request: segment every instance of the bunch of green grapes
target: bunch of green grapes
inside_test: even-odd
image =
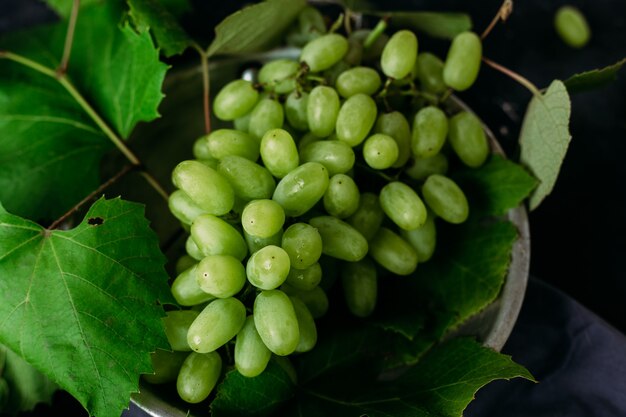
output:
[[[372,31],[357,30],[346,36],[328,31],[318,10],[307,7],[289,36],[290,42],[303,43],[299,59],[277,59],[262,65],[255,80],[237,79],[226,84],[215,96],[212,109],[217,118],[233,125],[197,139],[193,149],[196,159],[180,162],[171,175],[177,190],[170,196],[170,210],[190,232],[172,291],[179,305],[190,308],[167,313],[165,329],[174,353],[162,352],[154,356],[157,373],[150,379],[159,382],[175,375],[180,398],[193,404],[206,398],[220,378],[224,348],[234,352],[234,366],[244,376],[253,377],[262,373],[273,355],[282,357],[312,350],[318,340],[315,319],[325,314],[329,304],[322,278],[338,272],[347,308],[357,317],[367,317],[375,310],[380,267],[395,275],[409,275],[432,256],[436,242],[435,218],[456,224],[466,221],[470,209],[463,191],[446,174],[451,156],[470,167],[479,167],[489,155],[488,143],[478,118],[465,111],[450,116],[439,105],[451,90],[467,90],[477,77],[481,58],[481,42],[473,32],[462,33],[453,40],[445,63],[431,53],[418,53],[418,39],[412,31],[402,30],[386,36],[383,23]]]

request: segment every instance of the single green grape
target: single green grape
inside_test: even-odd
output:
[[[302,162],[316,162],[324,165],[327,169],[330,176],[346,173],[351,170],[354,165],[356,157],[354,151],[347,143],[337,140],[317,140],[302,147],[300,151],[300,158]]]
[[[322,197],[328,186],[329,181],[328,170],[321,164],[314,162],[308,162],[303,164],[282,178],[278,184],[273,194],[272,199],[280,204],[283,208],[287,216],[299,216],[310,210]]]
[[[444,153],[439,153],[429,158],[424,158],[414,157],[410,165],[404,171],[406,175],[415,180],[422,181],[432,174],[446,174],[448,170],[448,159]]]
[[[241,222],[244,229],[248,234],[262,238],[268,238],[278,233],[283,227],[285,220],[285,213],[281,206],[273,200],[265,199],[260,200],[254,200],[246,205],[242,213]]]
[[[195,203],[203,210],[210,214],[221,215],[228,213],[234,205],[234,193],[233,189],[227,180],[215,170],[197,161],[191,160],[187,160],[179,163],[174,169],[172,173],[172,181],[175,186],[185,192],[191,199]]]
[[[587,20],[580,10],[575,7],[568,5],[566,5],[559,8],[556,13],[554,19],[554,25],[557,33],[564,42],[571,47],[576,48],[582,48],[590,41],[591,33]]]
[[[277,59],[266,63],[260,69],[257,75],[258,81],[268,89],[272,90],[278,94],[288,94],[296,88],[296,81],[295,77],[300,67],[297,61],[289,59]]]
[[[428,106],[421,109],[416,113],[413,124],[412,133],[412,150],[414,155],[420,158],[428,158],[437,155],[445,143],[448,132],[448,120],[446,115],[442,110],[435,106]]]
[[[249,123],[252,112],[251,111],[233,121],[233,126],[236,130],[248,133],[249,131]]]
[[[341,73],[337,78],[335,85],[336,90],[342,97],[347,98],[360,93],[368,95],[372,95],[381,88],[382,82],[378,72],[373,68],[358,66],[349,69]]]
[[[178,220],[187,225],[191,225],[197,216],[208,213],[200,207],[182,190],[176,190],[171,193],[168,199],[168,206],[170,211]]]
[[[327,213],[338,218],[343,219],[347,218],[357,210],[359,205],[360,193],[358,187],[352,178],[344,174],[336,174],[330,178],[328,187],[323,198],[323,205]]]
[[[259,156],[259,143],[249,134],[242,131],[231,129],[218,129],[211,132],[207,137],[207,142],[208,152],[211,158],[219,160],[225,156],[232,155],[237,155],[255,162]]]
[[[298,23],[300,31],[308,36],[312,39],[326,33],[326,26],[323,15],[321,13],[317,8],[310,6],[305,6],[300,12],[298,16]]]
[[[245,201],[249,201],[257,199],[264,199],[271,198],[276,186],[276,182],[271,173],[264,167],[247,159],[238,156],[232,155],[221,158],[217,170],[229,183],[233,189],[235,196]]]
[[[299,60],[306,63],[311,72],[319,72],[327,69],[331,67],[342,59],[348,49],[348,40],[343,36],[338,34],[333,33],[323,35],[307,43],[302,49]]]
[[[240,260],[230,255],[209,255],[200,261],[196,269],[196,281],[202,290],[218,298],[226,298],[231,297],[238,293],[242,289],[246,282],[246,272]]]
[[[282,237],[281,247],[286,251],[290,259],[292,269],[302,270],[308,268],[317,262],[322,254],[322,238],[318,230],[314,227],[305,223],[294,223],[285,230]]]
[[[171,286],[171,291],[174,298],[179,305],[184,306],[195,306],[215,299],[216,297],[202,290],[198,284],[196,278],[196,271],[197,265],[193,265],[193,266],[178,274]]]
[[[417,228],[424,224],[427,215],[426,208],[420,197],[410,186],[399,181],[394,181],[387,184],[381,189],[379,198],[382,209],[387,216],[397,225],[402,229],[409,230]]]
[[[283,107],[280,102],[271,98],[264,98],[259,101],[252,110],[248,127],[248,131],[255,139],[260,140],[267,131],[272,129],[281,128],[284,122],[284,112]]]
[[[176,387],[180,398],[189,403],[199,403],[206,399],[214,388],[221,374],[222,362],[220,355],[216,352],[204,353],[191,352],[184,361],[178,373]]]
[[[298,91],[294,91],[287,96],[284,105],[284,112],[288,123],[295,129],[301,131],[310,131],[308,119],[308,103],[310,94],[305,91],[300,92]]]
[[[290,258],[286,251],[280,247],[272,245],[268,245],[258,250],[248,259],[246,267],[246,274],[250,283],[256,287],[265,290],[271,290],[279,287],[286,279],[290,269]]]
[[[480,121],[474,114],[463,111],[449,119],[449,141],[454,151],[464,164],[472,168],[476,168],[482,165],[486,160],[489,155],[490,149],[484,130]]]
[[[274,177],[282,178],[290,172],[297,168],[299,164],[299,154],[295,142],[290,134],[286,130],[278,128],[267,131],[261,139],[260,150],[262,160],[265,167]]]
[[[370,249],[369,253],[375,261],[386,269],[398,275],[408,275],[414,272],[418,264],[418,255],[414,248],[403,238],[386,227],[381,227],[370,243]]]
[[[253,310],[253,314],[255,326],[261,338],[270,351],[279,356],[284,356],[293,353],[299,344],[300,336],[297,317],[292,303],[289,297],[283,292],[279,290],[267,290],[258,294],[254,302]]]
[[[162,317],[165,333],[171,348],[175,351],[192,351],[187,341],[187,333],[191,324],[198,315],[198,312],[190,310],[173,310],[167,312],[165,317]]]
[[[175,266],[175,271],[177,275],[181,273],[187,269],[197,264],[197,260],[187,254],[180,256],[177,260]]]
[[[203,353],[213,352],[233,338],[240,331],[244,324],[246,317],[246,309],[242,302],[233,297],[228,298],[217,299],[209,303],[200,313],[190,326],[187,336],[188,343],[192,350],[196,352]]]
[[[418,52],[418,40],[414,33],[408,30],[400,30],[392,35],[382,51],[381,62],[382,71],[388,77],[396,79],[400,79],[408,75],[414,67]]]
[[[464,193],[456,183],[447,177],[435,174],[428,177],[422,188],[422,192],[427,205],[437,216],[450,223],[458,224],[464,222],[467,218],[469,214],[469,205]]]
[[[304,269],[291,268],[285,282],[290,285],[300,290],[309,291],[316,287],[321,282],[322,276],[322,268],[319,262],[317,262]]]
[[[208,143],[207,138],[208,140],[208,135],[203,135],[194,141],[192,152],[195,159],[201,160],[214,159],[211,154],[209,150]]]
[[[271,352],[263,342],[255,326],[253,316],[248,316],[244,325],[236,337],[234,353],[234,360],[236,369],[244,376],[249,377],[254,377],[260,375],[266,368],[271,356]]]
[[[328,296],[324,290],[318,286],[308,291],[296,288],[285,282],[280,288],[282,291],[290,296],[294,296],[303,301],[315,319],[323,317],[327,313],[329,306]]]
[[[195,242],[191,236],[188,236],[185,243],[185,249],[188,255],[189,255],[194,259],[198,261],[202,259],[205,256]]]
[[[322,253],[343,260],[353,262],[360,260],[368,253],[368,242],[358,231],[349,224],[333,216],[319,216],[310,219],[309,224],[314,227],[317,228],[322,239]]]
[[[365,237],[367,241],[371,240],[382,224],[385,215],[380,204],[378,195],[370,192],[361,193],[359,206],[353,215],[349,217],[346,221]]]
[[[431,93],[440,94],[446,91],[447,86],[443,78],[444,63],[440,58],[433,54],[428,52],[423,52],[418,55],[416,61],[416,76],[424,90]]]
[[[300,335],[298,344],[294,351],[300,353],[307,352],[313,349],[317,342],[317,330],[313,316],[303,301],[296,297],[290,297],[296,316]]]
[[[257,103],[259,96],[258,92],[250,81],[239,79],[230,82],[221,89],[215,97],[213,104],[213,111],[217,118],[226,121],[234,120],[250,112]]]
[[[475,81],[479,72],[482,56],[482,46],[481,39],[474,32],[466,31],[455,36],[449,49],[443,71],[443,78],[446,85],[458,91],[463,91],[468,89]]]
[[[245,230],[243,231],[245,240],[247,244],[250,254],[254,253],[265,246],[272,245],[280,246],[283,233],[282,229],[275,234],[271,236],[266,238],[262,238],[248,234]]]
[[[370,136],[365,140],[363,147],[363,157],[369,167],[380,170],[392,167],[396,162],[399,156],[399,149],[396,141],[391,136],[381,133],[377,133]]]
[[[334,130],[340,106],[340,101],[336,90],[331,87],[325,86],[316,86],[310,91],[307,107],[307,120],[310,131],[315,135],[319,137],[325,137],[331,134]]]
[[[381,133],[392,137],[396,142],[398,149],[398,156],[396,161],[391,167],[396,168],[403,167],[407,162],[411,155],[411,130],[408,122],[405,116],[401,113],[397,111],[391,111],[393,112],[384,113],[379,116],[374,127],[374,133]]]
[[[337,118],[335,128],[337,134],[337,138],[352,147],[356,146],[362,143],[372,128],[376,120],[377,114],[377,109],[376,104],[370,96],[363,94],[355,94],[346,100],[341,106]]]
[[[212,255],[230,255],[242,261],[247,254],[247,246],[240,232],[227,222],[215,216],[206,214],[199,216],[194,222],[191,227],[191,237],[201,251],[205,256]]]
[[[341,264],[340,276],[344,297],[349,310],[354,315],[358,317],[367,317],[371,315],[375,308],[377,301],[378,285],[376,268],[372,260],[368,256],[360,261],[356,262],[345,262]]]
[[[432,256],[436,247],[437,235],[435,221],[435,217],[431,211],[428,211],[426,222],[419,228],[411,230],[401,230],[400,233],[403,238],[414,248],[418,256],[419,262],[422,263],[428,261]]]

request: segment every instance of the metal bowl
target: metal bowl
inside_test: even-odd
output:
[[[162,155],[166,151],[172,160],[171,166],[165,165],[164,171],[168,176],[177,161],[190,158],[192,143],[203,130],[202,110],[202,89],[201,72],[199,66],[179,71],[169,76],[164,87],[167,96],[160,109],[164,116],[160,121],[143,126],[138,133],[138,141],[152,140],[162,137],[161,144],[152,142],[152,149]],[[445,336],[449,338],[464,335],[474,336],[486,346],[498,351],[504,346],[514,326],[523,302],[528,279],[530,258],[530,239],[527,212],[524,206],[520,206],[506,213],[506,218],[515,225],[519,233],[518,238],[513,247],[511,261],[505,282],[497,299],[477,315],[471,317],[458,328]],[[171,389],[166,390],[161,386],[151,385],[142,381],[140,385],[140,393],[132,395],[130,415],[135,416],[170,417],[201,416],[208,414],[206,409],[200,410],[182,402]],[[274,50],[266,53],[221,59],[210,63],[211,91],[215,91],[234,77],[240,75],[248,68],[255,68],[268,61],[280,58],[297,58],[299,50],[290,48]],[[503,151],[492,131],[483,124],[493,152],[502,155]],[[471,111],[469,107],[455,96],[451,96],[449,103],[452,109]],[[172,135],[177,136],[175,141],[170,140]],[[220,123],[216,119],[212,123]]]

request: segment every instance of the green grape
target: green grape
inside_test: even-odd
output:
[[[464,222],[467,218],[469,214],[469,207],[468,202],[463,192],[454,181],[444,176],[435,174],[428,177],[422,188],[422,192],[426,203],[433,212],[447,222],[457,224]]]
[[[276,59],[265,64],[261,67],[258,73],[258,82],[262,84],[267,88],[274,91],[277,94],[284,94],[289,93],[296,88],[296,81],[295,77],[300,67],[297,61],[289,59]]]
[[[215,299],[214,296],[203,291],[199,286],[196,280],[196,264],[182,272],[176,277],[171,286],[171,291],[177,303],[182,306],[194,306]]]
[[[443,75],[444,64],[442,60],[435,55],[427,52],[418,54],[416,61],[416,76],[424,90],[431,93],[440,94],[446,91],[447,87],[446,83],[444,82]]]
[[[384,217],[384,213],[380,204],[379,198],[376,194],[369,192],[361,193],[359,206],[353,215],[349,217],[346,221],[365,237],[368,241],[372,239],[382,224]]]
[[[336,174],[330,178],[328,187],[323,198],[323,204],[327,213],[338,218],[343,219],[349,217],[358,209],[360,196],[359,190],[356,184],[352,178],[344,174]]]
[[[311,132],[307,132],[300,138],[297,144],[298,149],[301,163],[308,162],[312,162],[310,161],[303,161],[302,158],[302,150],[308,146],[308,145],[313,143],[315,142],[324,141],[326,140],[315,135]]]
[[[398,149],[398,157],[396,161],[392,166],[394,168],[398,168],[404,166],[408,160],[411,154],[411,130],[408,122],[405,116],[401,113],[397,111],[392,111],[392,112],[380,114],[374,127],[374,133],[381,133],[392,137],[396,142]]]
[[[225,221],[217,217],[210,215],[202,215],[195,220],[191,227],[191,237],[201,251],[205,256],[212,255],[230,255],[242,261],[247,254],[247,246],[242,236],[238,230]]]
[[[398,275],[408,275],[416,270],[418,263],[418,255],[414,248],[404,239],[386,227],[381,227],[370,243],[370,249],[369,253],[375,261],[386,269]]]
[[[423,225],[426,220],[427,214],[426,208],[420,197],[410,186],[398,181],[393,181],[384,186],[381,190],[379,198],[382,209],[387,216],[397,225],[402,229],[409,230],[417,228]]]
[[[448,120],[446,115],[440,108],[433,106],[428,106],[421,109],[416,113],[413,124],[412,135],[412,150],[414,155],[420,158],[428,158],[438,154],[445,142],[448,132]]]
[[[322,317],[327,313],[329,306],[329,301],[325,291],[318,286],[309,291],[300,290],[286,283],[280,287],[282,291],[290,296],[294,296],[303,301],[315,319]]]
[[[392,35],[382,51],[381,61],[381,65],[383,73],[390,78],[399,79],[403,78],[409,74],[415,65],[418,49],[418,40],[414,33],[408,30],[400,30]]]
[[[204,255],[193,240],[191,236],[188,236],[185,243],[185,247],[187,254],[191,256],[194,259],[198,261],[202,259]]]
[[[349,224],[335,217],[329,216],[319,216],[310,219],[309,223],[314,227],[318,229],[322,239],[322,252],[327,255],[343,260],[353,262],[360,260],[367,254],[368,248],[367,240],[354,228]]]
[[[352,36],[348,36],[348,50],[341,61],[345,62],[349,66],[355,66],[360,65],[363,56],[363,52],[364,46],[362,42]]]
[[[324,71],[322,75],[325,80],[325,83],[330,86],[334,86],[338,78],[343,72],[348,70],[351,68],[349,64],[343,60],[341,60],[330,68]]]
[[[207,138],[208,140],[208,135],[204,135],[194,141],[192,150],[194,157],[199,160],[207,160],[214,159],[211,154],[209,150],[208,143]]]
[[[190,310],[173,310],[167,312],[166,317],[162,317],[165,333],[171,348],[175,351],[191,351],[187,341],[187,333],[191,324],[198,315],[198,312]]]
[[[233,125],[235,129],[236,130],[244,132],[248,132],[249,130],[249,123],[252,112],[250,112],[245,115],[241,117],[236,119],[233,121]]]
[[[289,297],[293,306],[297,320],[300,335],[298,344],[294,351],[301,353],[309,351],[314,347],[317,342],[317,330],[313,316],[303,301],[296,297]]]
[[[175,352],[158,349],[154,352],[150,354],[154,372],[151,374],[142,374],[142,378],[147,382],[151,384],[165,384],[176,380],[180,369],[184,361],[190,353],[177,351]],[[2,405],[0,401],[0,406]]]
[[[262,160],[267,170],[274,176],[278,178],[282,178],[290,172],[297,168],[299,164],[299,157],[296,145],[291,135],[285,129],[273,129],[266,132],[261,140],[260,151]]]
[[[254,138],[260,140],[267,131],[272,129],[281,128],[284,122],[284,115],[283,106],[276,100],[269,98],[264,98],[258,102],[252,111],[249,122],[248,131]]]
[[[338,139],[346,143],[352,147],[359,145],[367,136],[376,120],[377,112],[376,104],[370,96],[363,94],[356,94],[346,100],[340,108],[335,127]]]
[[[230,82],[221,89],[216,96],[213,102],[213,111],[217,118],[227,121],[234,120],[250,112],[256,104],[259,98],[259,94],[251,82],[242,79],[238,79]]]
[[[566,5],[559,8],[555,14],[554,25],[557,33],[566,44],[574,48],[581,48],[589,42],[591,36],[591,32],[589,26],[585,17],[580,10],[572,6]]]
[[[258,294],[254,302],[253,310],[253,314],[255,326],[261,338],[270,351],[277,355],[282,356],[288,355],[294,352],[299,343],[300,336],[297,317],[292,303],[288,296],[283,292],[279,290],[267,290]]]
[[[230,255],[209,255],[200,261],[196,269],[196,281],[202,290],[218,298],[226,298],[231,297],[238,293],[242,289],[246,282],[246,272],[240,260]]]
[[[288,95],[284,105],[284,112],[288,123],[295,129],[301,131],[306,131],[310,130],[308,120],[308,105],[310,93],[303,91],[302,92],[294,91]]]
[[[282,237],[281,247],[286,251],[290,259],[291,267],[295,269],[302,270],[310,267],[318,261],[322,252],[322,238],[317,229],[305,223],[294,223],[285,230]]]
[[[340,273],[342,286],[345,300],[348,308],[353,315],[364,318],[372,314],[375,308],[377,301],[377,273],[375,265],[368,256],[360,261],[354,262],[342,263]]]
[[[325,137],[331,134],[334,130],[340,106],[340,102],[338,94],[333,88],[326,86],[316,86],[310,91],[307,107],[307,119],[309,128],[313,134],[319,137]]]
[[[180,369],[177,379],[177,390],[180,398],[189,403],[199,403],[206,399],[214,388],[221,374],[222,362],[220,355],[216,352],[204,353],[200,353],[192,352],[187,356]]]
[[[275,234],[267,238],[262,238],[248,234],[244,229],[244,237],[248,247],[250,255],[264,247],[270,245],[280,246],[283,233],[282,229]]]
[[[234,205],[234,192],[230,184],[223,176],[213,169],[197,161],[191,160],[179,162],[172,172],[172,180],[174,185],[185,192],[191,199],[195,203],[206,212],[217,215],[222,215],[228,213]]]
[[[285,282],[294,287],[301,290],[309,291],[316,287],[321,282],[322,276],[322,269],[320,263],[318,262],[304,269],[291,268]]]
[[[372,168],[380,170],[389,168],[395,164],[399,155],[399,149],[396,141],[391,136],[380,133],[376,133],[365,140],[363,147],[363,156],[367,164]]]
[[[424,180],[429,176],[433,174],[445,174],[448,169],[448,159],[442,152],[432,157],[428,158],[421,158],[415,157],[410,165],[404,171],[406,175],[415,180],[420,181]]]
[[[253,316],[248,316],[243,327],[237,335],[234,350],[234,360],[236,369],[244,376],[249,377],[254,377],[260,375],[265,369],[271,358],[271,352],[264,343],[256,329]]]
[[[463,111],[449,119],[449,141],[454,151],[464,164],[475,169],[485,162],[490,153],[489,145],[484,130],[480,121],[474,114]]]
[[[415,250],[421,263],[428,261],[432,256],[435,250],[437,233],[433,213],[428,211],[427,221],[419,228],[411,230],[401,230],[400,234]]]
[[[355,154],[353,150],[347,143],[337,140],[318,140],[303,146],[300,151],[300,158],[302,162],[316,162],[324,165],[327,169],[330,176],[347,173],[354,166],[355,160]]]
[[[285,250],[278,246],[268,245],[258,250],[248,259],[246,267],[246,272],[249,282],[256,287],[265,290],[271,290],[279,287],[286,279],[290,269],[290,260],[289,256]]]
[[[329,183],[328,171],[323,165],[315,162],[308,162],[303,164],[282,178],[276,187],[272,199],[280,204],[283,208],[287,216],[299,216],[310,210],[322,197]]]
[[[366,39],[370,36],[371,30],[367,29],[358,29],[360,30],[353,31],[350,35],[350,39],[357,42],[363,44],[362,61],[373,61],[379,59],[383,51],[385,46],[389,40],[388,35],[382,33],[377,36],[371,45],[366,46],[364,43]]]
[[[244,209],[241,218],[241,222],[244,229],[250,235],[262,238],[268,238],[278,233],[283,227],[285,220],[285,213],[281,206],[273,200],[265,199],[255,200],[247,204]]]
[[[233,338],[242,328],[246,318],[246,309],[242,302],[233,297],[228,298],[217,299],[209,303],[200,313],[190,326],[187,337],[189,345],[193,351],[201,353],[213,352]]]
[[[377,71],[372,68],[366,67],[354,67],[341,73],[337,78],[335,85],[337,91],[342,97],[347,98],[360,93],[368,95],[372,95],[381,88],[382,81]]]
[[[175,270],[176,274],[180,274],[181,273],[187,269],[197,264],[197,260],[187,254],[180,256],[176,262],[175,266]]]
[[[178,220],[187,225],[191,225],[197,216],[208,213],[201,208],[182,190],[177,190],[170,194],[168,201],[168,206],[170,211]]]
[[[300,62],[305,62],[311,72],[319,72],[327,69],[331,67],[342,59],[348,49],[348,40],[343,36],[338,34],[332,33],[323,35],[307,43],[302,49],[300,56]]]
[[[259,143],[249,134],[242,131],[231,129],[218,129],[210,133],[207,137],[208,147],[208,151],[211,158],[219,160],[225,156],[232,155],[237,155],[255,162],[259,156]]]
[[[276,186],[275,180],[269,171],[264,167],[244,158],[232,155],[222,158],[219,163],[217,170],[231,185],[236,196],[245,201],[271,198]]]
[[[473,84],[477,77],[479,72],[482,55],[482,45],[481,40],[475,33],[467,31],[456,35],[453,40],[448,52],[443,71],[443,78],[446,85],[458,91],[463,91],[469,88]]]
[[[302,9],[298,16],[298,21],[300,32],[306,35],[307,39],[310,40],[320,36],[326,32],[326,27],[323,15],[315,7],[307,6]]]

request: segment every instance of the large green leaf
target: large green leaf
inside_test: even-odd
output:
[[[484,347],[470,339],[463,338],[450,341],[431,350],[417,365],[409,368],[397,378],[389,374],[390,381],[381,382],[358,379],[347,375],[330,383],[312,388],[302,387],[297,402],[286,415],[303,417],[324,415],[328,416],[357,417],[366,415],[370,417],[460,417],[479,389],[493,380],[520,377],[533,380],[529,372],[506,356]]]
[[[160,319],[164,314],[159,302],[172,302],[164,267],[165,259],[158,248],[157,239],[145,220],[142,206],[119,199],[109,200],[101,199],[93,205],[80,225],[68,231],[51,231],[7,212],[0,205],[0,341],[79,400],[90,413],[102,417],[118,417],[128,405],[130,394],[138,390],[139,374],[153,371],[149,354],[157,348],[169,348]]]
[[[74,0],[45,0],[49,7],[55,11],[59,16],[63,18],[67,18],[70,16]],[[82,7],[97,3],[101,3],[105,0],[82,0],[80,3],[81,7]]]
[[[600,68],[575,74],[563,82],[569,93],[577,93],[601,87],[612,82],[617,78],[617,74],[626,63],[626,57],[613,64],[602,68]]]
[[[222,21],[215,29],[216,36],[208,49],[209,55],[224,54],[235,54],[258,51],[275,41],[289,26],[295,19],[302,8],[306,6],[306,0],[268,0],[263,2],[247,7],[232,14]]]
[[[520,134],[521,155],[520,159],[540,181],[538,186],[530,198],[529,205],[531,210],[536,208],[552,190],[556,182],[561,165],[567,151],[571,138],[569,131],[569,123],[571,107],[569,96],[562,81],[554,80],[544,94],[533,96],[526,112]]]

